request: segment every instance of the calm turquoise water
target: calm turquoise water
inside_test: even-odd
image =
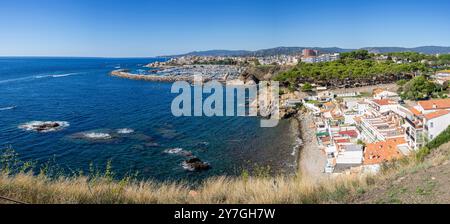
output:
[[[5,148],[10,146],[18,152],[22,160],[32,160],[42,164],[52,159],[66,171],[81,170],[87,171],[90,163],[103,168],[108,161],[112,162],[113,169],[118,177],[131,173],[138,172],[140,178],[161,180],[180,179],[196,180],[215,175],[232,175],[239,174],[242,168],[250,169],[255,164],[262,166],[270,166],[279,171],[289,172],[295,168],[295,156],[291,155],[296,140],[289,130],[292,124],[287,121],[282,121],[278,127],[265,129],[259,127],[260,119],[249,117],[173,117],[170,110],[171,102],[176,95],[170,93],[171,83],[154,83],[116,78],[108,75],[110,71],[120,67],[135,70],[156,59],[110,59],[88,58],[0,58],[0,147]],[[172,148],[182,148],[189,151],[203,160],[211,163],[213,169],[203,172],[187,172],[180,165],[185,158],[179,155],[168,154],[163,151]],[[70,126],[58,132],[38,133],[22,130],[17,127],[29,121],[68,121]],[[107,141],[97,141],[75,137],[87,132],[110,133],[114,138]],[[117,129],[132,128],[134,133],[117,135]]]

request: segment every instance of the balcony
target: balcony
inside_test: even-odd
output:
[[[424,127],[417,121],[413,122],[415,121],[411,121],[407,116],[405,119],[408,124],[416,129],[420,129]]]

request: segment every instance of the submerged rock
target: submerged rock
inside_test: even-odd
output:
[[[134,133],[134,130],[129,128],[125,128],[121,129],[118,129],[117,132],[119,134],[130,134]]]
[[[70,137],[74,139],[78,139],[91,142],[111,142],[114,140],[118,140],[119,136],[113,132],[105,130],[97,130],[93,131],[81,132],[73,134]]]
[[[153,142],[150,142],[143,144],[147,147],[157,147],[161,146],[157,143]]]
[[[209,163],[203,161],[196,157],[193,157],[183,162],[182,165],[184,169],[192,172],[195,171],[200,171],[209,170],[211,167]]]
[[[184,150],[181,148],[171,148],[173,149],[168,149],[164,151],[165,153],[170,154],[174,154],[183,156],[188,157],[189,157],[193,156],[192,152]]]
[[[83,136],[88,139],[99,140],[107,140],[112,139],[112,136],[111,135],[107,133],[94,132],[90,132],[88,133],[84,133]]]

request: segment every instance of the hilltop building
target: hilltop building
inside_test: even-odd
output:
[[[309,49],[304,49],[302,52],[303,57],[314,57],[319,55],[319,52],[317,50]]]

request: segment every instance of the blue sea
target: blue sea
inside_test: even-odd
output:
[[[51,160],[66,172],[81,171],[88,172],[90,164],[101,169],[110,161],[114,172],[118,178],[131,174],[137,174],[139,178],[161,180],[198,180],[217,175],[239,175],[244,168],[250,170],[256,167],[271,167],[272,171],[280,173],[292,173],[296,168],[297,154],[294,150],[297,136],[292,131],[294,122],[286,120],[274,128],[260,128],[260,118],[254,117],[174,117],[170,110],[172,99],[178,95],[170,93],[171,84],[122,79],[108,75],[111,71],[120,68],[141,72],[146,69],[142,66],[159,59],[54,58],[0,58],[0,148],[13,148],[19,155],[21,160],[44,164]],[[181,164],[187,158],[183,155],[167,153],[167,150],[178,148],[190,152],[202,160],[211,163],[212,169],[200,172],[191,172],[184,170]],[[66,121],[69,125],[60,131],[42,133],[24,130],[18,127],[32,121]],[[112,139],[102,140],[79,138],[87,133],[109,134]]]

